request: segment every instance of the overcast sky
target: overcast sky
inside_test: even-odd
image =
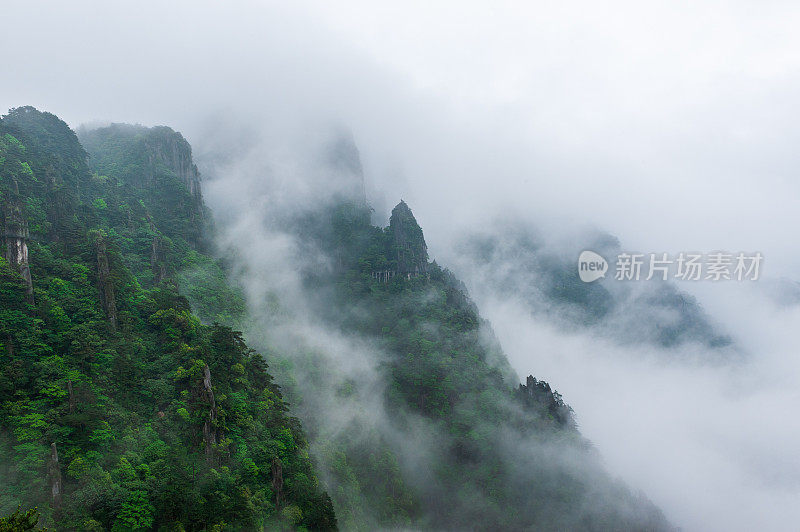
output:
[[[434,257],[447,257],[454,232],[500,213],[515,213],[550,231],[592,224],[618,235],[624,248],[655,252],[731,250],[762,251],[765,276],[799,279],[800,255],[797,251],[800,147],[800,5],[796,2],[435,2],[83,2],[40,2],[27,0],[2,6],[0,108],[31,105],[57,114],[73,126],[92,121],[120,121],[168,125],[185,133],[199,155],[213,151],[217,130],[250,132],[259,138],[301,141],[322,124],[339,123],[353,130],[368,176],[370,193],[380,211],[405,198],[419,219]],[[785,314],[775,330],[775,310],[763,306],[750,318],[744,296],[730,296],[743,311],[735,315],[723,290],[699,293],[705,306],[736,331],[749,349],[774,337],[762,374],[788,378],[762,403],[763,395],[733,412],[725,387],[734,382],[674,368],[656,375],[650,365],[623,371],[623,362],[565,365],[570,359],[540,359],[603,452],[633,485],[647,489],[672,519],[691,528],[724,529],[739,523],[755,524],[797,498],[799,482],[793,475],[777,496],[774,490],[718,494],[707,515],[689,500],[749,478],[741,467],[771,459],[769,437],[800,444],[796,425],[786,429],[779,418],[796,414],[798,371],[794,350],[797,313]],[[632,405],[672,378],[695,378],[695,386],[714,388],[704,402],[723,411],[717,444],[735,441],[748,448],[733,467],[707,459],[706,439],[683,446],[686,471],[711,463],[694,492],[669,482],[660,490],[658,475],[677,470],[669,465],[645,476],[618,434],[637,429],[634,423],[603,432],[610,402],[594,401],[581,391],[600,373],[618,383],[651,376],[627,395]],[[542,337],[559,353],[585,346],[586,338],[561,337],[537,324],[510,322],[509,306],[486,300],[497,330],[511,356]],[[678,401],[676,408],[650,412],[661,435],[692,406]],[[736,415],[743,409],[765,437],[750,446]],[[759,508],[725,520],[713,519],[749,503]],[[800,468],[788,449],[776,463],[795,472]],[[670,389],[644,405],[662,406],[674,398]],[[780,410],[767,423],[759,415],[759,405]],[[509,324],[538,332],[533,338],[515,335]],[[693,439],[694,418],[675,439]],[[625,439],[661,452],[654,441]],[[703,420],[719,411],[705,410]]]
[[[172,125],[194,141],[204,117],[220,112],[250,116],[279,130],[331,119],[353,129],[371,177],[392,204],[401,196],[412,201],[436,249],[446,229],[436,215],[444,208],[470,213],[499,205],[551,220],[566,219],[592,222],[613,231],[630,247],[646,251],[741,249],[764,251],[767,266],[775,275],[789,275],[800,266],[792,245],[798,182],[798,86],[800,5],[792,2],[550,2],[525,3],[403,2],[392,3],[258,2],[23,2],[4,5],[1,41],[5,53],[0,96],[2,107],[30,104],[54,112],[74,125],[95,119]]]

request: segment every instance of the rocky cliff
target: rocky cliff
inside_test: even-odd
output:
[[[411,210],[403,200],[392,210],[389,228],[393,242],[393,248],[398,274],[406,276],[414,276],[426,273],[428,268],[428,257],[427,248],[422,230],[418,224]]]
[[[150,128],[125,124],[114,124],[97,129],[82,129],[78,131],[80,140],[87,150],[91,167],[99,177],[110,177],[118,180],[122,185],[142,191],[147,214],[163,232],[169,236],[174,233],[188,233],[193,244],[198,245],[202,243],[207,220],[206,208],[203,203],[200,174],[193,161],[191,147],[182,135],[167,127],[161,126]]]

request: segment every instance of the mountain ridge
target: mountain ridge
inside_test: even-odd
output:
[[[15,504],[41,505],[45,522],[61,528],[114,529],[180,527],[192,530],[273,527],[328,529],[421,528],[597,529],[670,530],[657,507],[610,477],[577,429],[571,410],[548,384],[532,377],[520,385],[487,322],[481,318],[463,283],[428,257],[424,235],[408,205],[401,201],[385,229],[370,224],[371,210],[363,199],[363,172],[352,137],[334,145],[340,158],[331,160],[336,193],[327,202],[283,216],[264,216],[283,225],[276,229],[298,241],[301,311],[330,339],[342,342],[343,358],[331,358],[330,347],[301,332],[295,348],[275,344],[281,327],[295,327],[290,301],[255,302],[234,285],[210,238],[217,231],[203,201],[200,178],[187,141],[172,129],[119,125],[79,132],[82,142],[55,115],[21,107],[0,120],[3,159],[0,174],[4,204],[22,199],[20,211],[30,227],[29,258],[34,305],[25,300],[26,281],[18,264],[2,265],[0,295],[11,310],[0,314],[4,401],[0,407],[0,468],[11,481],[0,495],[0,509],[9,513]],[[267,367],[277,375],[309,435],[309,442]],[[219,322],[243,328],[244,335]],[[273,309],[258,315],[253,308]]]
[[[310,434],[322,477],[327,479],[342,527],[350,529],[404,528],[439,529],[592,529],[602,523],[627,529],[670,529],[658,509],[607,476],[587,441],[578,433],[570,409],[548,384],[536,379],[520,385],[489,325],[478,312],[463,283],[428,257],[423,232],[405,201],[398,204],[387,228],[371,224],[371,208],[354,198],[331,195],[310,206],[301,198],[296,205],[273,200],[273,185],[284,178],[262,161],[270,159],[268,148],[260,148],[243,166],[264,169],[257,175],[218,168],[219,175],[210,177],[225,194],[216,207],[234,214],[221,229],[225,255],[238,257],[242,283],[247,286],[252,323],[244,328],[248,339],[267,355]],[[263,267],[278,252],[286,258]],[[263,250],[253,250],[253,242],[261,242]],[[313,148],[304,156],[316,159]],[[324,173],[313,178],[325,183]]]

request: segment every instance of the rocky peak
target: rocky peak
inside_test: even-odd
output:
[[[519,384],[518,396],[526,407],[539,412],[550,418],[562,426],[575,427],[575,422],[573,416],[572,409],[564,403],[560,394],[552,389],[548,383],[537,379],[530,374],[526,380],[526,384]]]
[[[397,265],[397,273],[402,274],[421,274],[427,272],[428,260],[427,248],[422,230],[418,224],[411,210],[403,200],[393,209],[390,219],[389,230],[392,236]]]
[[[195,202],[202,203],[202,199],[199,172],[192,158],[192,148],[181,134],[164,125],[150,129],[143,140],[149,163],[149,178],[154,179],[158,176],[159,166],[162,165],[175,174],[186,187]]]
[[[188,192],[192,216],[203,215],[200,173],[193,161],[191,146],[181,134],[166,126],[160,126],[149,128],[139,125],[121,124],[116,123],[106,127],[91,129],[83,127],[78,130],[81,141],[89,153],[94,170],[101,174],[112,176],[131,186],[145,188],[156,188],[173,179],[180,181]]]

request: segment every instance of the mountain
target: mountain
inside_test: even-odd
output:
[[[508,219],[489,224],[481,231],[464,235],[456,245],[456,260],[459,271],[468,272],[471,285],[481,292],[481,296],[496,295],[520,302],[537,320],[545,320],[567,329],[582,328],[621,344],[648,344],[663,348],[674,348],[693,343],[701,345],[722,358],[731,355],[733,346],[730,337],[716,326],[693,297],[680,289],[673,283],[654,280],[635,283],[618,282],[613,279],[613,270],[604,278],[588,284],[580,280],[576,265],[578,255],[584,250],[592,250],[611,260],[623,251],[619,242],[613,235],[597,231],[585,231],[565,242],[549,239],[522,222]]]
[[[54,115],[25,107],[12,110],[0,120],[0,185],[5,256],[0,265],[0,514],[38,505],[43,523],[58,529],[102,530],[403,529],[670,530],[670,525],[653,504],[612,477],[578,427],[578,417],[548,383],[530,375],[522,385],[460,279],[430,259],[424,234],[409,205],[400,200],[386,227],[375,226],[364,193],[364,172],[352,136],[339,132],[315,160],[312,192],[296,203],[259,173],[241,189],[223,164],[213,178],[233,207],[212,218],[188,142],[174,130],[119,124],[74,132]]]
[[[22,507],[39,507],[43,524],[63,530],[213,530],[292,526],[326,529],[337,527],[329,498],[318,483],[299,421],[292,417],[261,356],[246,346],[240,333],[219,323],[203,324],[181,292],[191,297],[207,317],[229,319],[241,311],[241,298],[225,283],[223,267],[207,253],[206,213],[189,145],[181,135],[165,127],[110,126],[84,135],[84,146],[65,123],[52,114],[25,107],[12,109],[0,122],[0,204],[3,214],[4,257],[0,264],[0,515]]]
[[[312,451],[333,500],[340,526],[353,530],[396,529],[473,530],[670,530],[658,508],[613,479],[604,469],[592,446],[579,432],[573,412],[548,383],[531,376],[521,385],[490,328],[458,278],[429,258],[424,233],[408,204],[401,200],[393,210],[387,228],[371,224],[372,211],[357,195],[319,194],[314,203],[304,198],[292,205],[275,196],[274,183],[284,179],[279,172],[248,160],[241,165],[263,169],[256,177],[223,166],[212,179],[225,193],[217,208],[230,214],[220,228],[223,254],[234,257],[249,302],[245,337],[266,355],[309,434]],[[342,187],[338,167],[330,167],[332,190],[356,190],[364,175],[353,171],[354,186]]]

